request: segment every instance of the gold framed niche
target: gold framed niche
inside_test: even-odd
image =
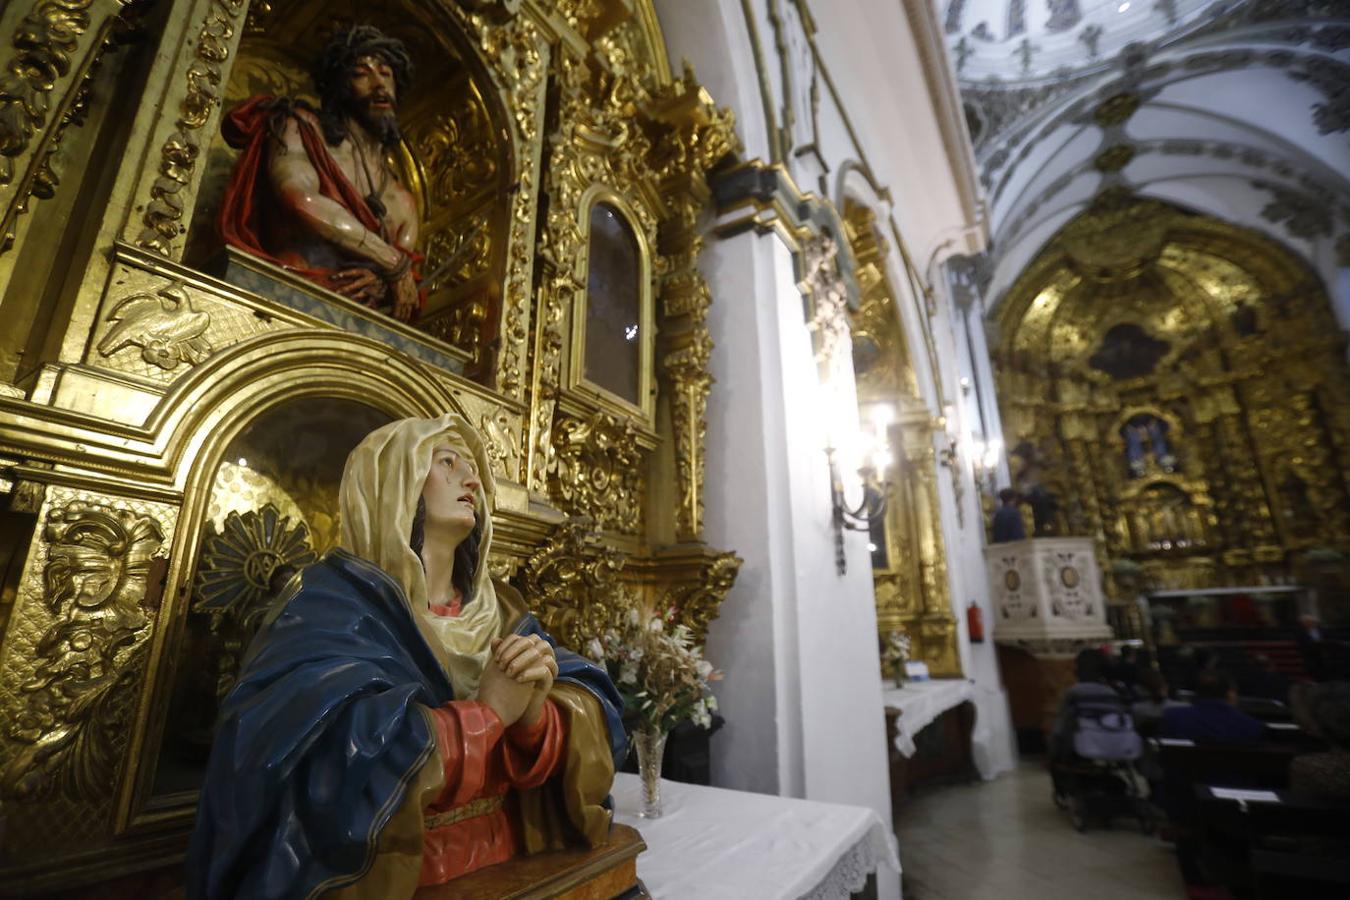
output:
[[[413,90],[399,100],[400,141],[387,158],[417,203],[420,226],[417,250],[425,257],[421,269],[427,305],[413,327],[472,355],[466,374],[482,383],[491,379],[503,304],[512,205],[511,186],[517,166],[511,123],[484,63],[455,16],[426,0],[399,0],[386,4],[364,4],[357,0],[276,0],[252,8],[224,91],[223,106],[227,113],[237,103],[259,93],[293,97],[317,105],[307,68],[334,29],[351,22],[372,24],[405,43],[414,62]],[[183,261],[194,267],[212,270],[225,266],[215,219],[238,152],[228,147],[217,128],[206,147],[203,179],[191,215]],[[328,297],[326,289],[304,282],[306,292]]]
[[[578,216],[582,251],[578,258],[577,282],[585,286],[573,294],[567,368],[567,390],[581,394],[622,417],[635,416],[648,428],[654,427],[654,369],[655,323],[652,248],[635,212],[625,198],[607,186],[595,184],[583,192]],[[635,397],[625,397],[612,387],[597,382],[588,376],[588,363],[592,350],[601,344],[589,330],[596,309],[592,295],[596,290],[593,221],[598,211],[610,215],[620,224],[634,251],[636,266],[636,322],[627,325],[637,329],[632,342],[636,344],[634,379]]]
[[[162,747],[166,740],[182,667],[196,658],[188,652],[203,629],[191,630],[200,568],[214,512],[228,531],[228,513],[239,509],[212,501],[225,462],[239,467],[236,442],[258,423],[279,415],[278,411],[334,402],[371,409],[366,418],[338,424],[349,429],[351,447],[378,422],[408,416],[427,416],[449,411],[476,421],[463,402],[409,358],[392,357],[378,343],[337,332],[323,333],[280,333],[249,355],[247,362],[228,362],[200,401],[205,413],[177,424],[174,441],[186,448],[176,462],[183,493],[170,556],[169,578],[140,695],[124,769],[114,792],[116,799],[112,834],[122,837],[169,829],[177,834],[190,825],[198,791],[181,777],[157,779]],[[331,499],[321,504],[304,502],[305,496],[320,491],[270,475],[247,486],[252,493],[270,502],[283,517],[301,512],[312,535],[326,534],[330,543],[339,532],[335,515],[337,482],[350,445],[331,451],[341,459],[332,469]],[[277,439],[272,458],[291,452],[289,442]]]
[[[282,400],[244,423],[220,454],[211,482],[209,497],[189,571],[184,579],[189,599],[171,668],[173,674],[163,730],[154,750],[147,806],[162,809],[193,802],[204,772],[218,706],[237,675],[241,657],[268,606],[284,585],[287,574],[313,562],[338,543],[340,528],[337,491],[347,454],[372,430],[394,419],[393,414],[367,402],[319,394]]]
[[[951,603],[937,486],[936,455],[933,442],[935,420],[921,397],[887,264],[888,244],[877,228],[875,211],[864,204],[846,198],[844,206],[844,231],[853,253],[861,297],[857,310],[848,310],[860,419],[869,420],[872,407],[891,406],[895,416],[886,428],[886,442],[893,460],[880,477],[892,485],[885,511],[871,529],[870,538],[877,550],[873,552],[873,574],[879,643],[893,630],[903,630],[911,639],[911,657],[926,662],[934,677],[960,677],[962,673],[957,638],[957,626]]]

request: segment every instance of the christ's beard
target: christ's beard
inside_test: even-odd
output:
[[[349,107],[349,113],[371,136],[375,137],[382,147],[388,147],[398,143],[400,139],[399,127],[395,110],[376,110],[368,103],[353,102]]]

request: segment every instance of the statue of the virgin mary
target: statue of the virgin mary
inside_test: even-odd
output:
[[[342,546],[290,579],[249,648],[237,683],[223,704],[188,858],[188,895],[204,898],[410,897],[419,885],[438,884],[521,853],[606,842],[610,820],[607,798],[616,764],[627,750],[619,695],[602,668],[555,644],[525,607],[518,593],[488,575],[494,484],[481,437],[461,416],[400,420],[372,432],[349,456],[340,489]]]

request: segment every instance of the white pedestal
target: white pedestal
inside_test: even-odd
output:
[[[1037,654],[1068,654],[1090,642],[1111,638],[1112,631],[1106,622],[1105,598],[1091,538],[1065,537],[1061,538],[1037,538],[991,545],[984,550],[992,589],[994,616],[993,635],[995,642],[1016,645]]]

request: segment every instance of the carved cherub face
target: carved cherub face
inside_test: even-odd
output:
[[[423,486],[422,497],[426,507],[426,527],[429,532],[445,529],[467,535],[476,523],[480,481],[473,458],[463,447],[447,440],[438,443],[433,451],[431,467]]]

